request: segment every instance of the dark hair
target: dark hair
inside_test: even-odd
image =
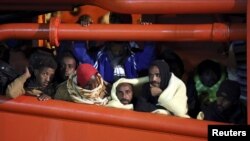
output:
[[[9,61],[11,52],[13,52],[18,53],[18,52],[22,53],[25,57],[26,58],[28,59],[30,55],[31,51],[31,46],[24,44],[20,44],[19,46],[13,47],[9,49],[8,56],[8,63]]]
[[[161,59],[162,59],[168,63],[171,73],[172,71],[178,78],[182,78],[182,77],[184,73],[184,65],[182,59],[173,51],[169,49],[166,49],[161,53],[160,58]]]
[[[231,101],[238,101],[240,97],[241,92],[240,85],[238,82],[231,80],[224,80],[221,84],[217,92],[217,93],[218,98],[220,96],[224,97]]]
[[[37,49],[39,50],[34,51],[31,55],[29,59],[29,63],[31,68],[33,69],[37,69],[40,70],[44,68],[45,67],[47,67],[52,68],[56,70],[57,66],[57,62],[56,62],[54,57],[51,53],[44,50]]]
[[[59,67],[61,67],[63,62],[63,58],[70,57],[68,58],[73,58],[75,60],[76,64],[75,70],[79,64],[79,62],[75,56],[72,52],[71,50],[66,50],[64,51],[59,54],[58,53],[57,60],[57,61],[59,65]]]
[[[76,23],[82,24],[84,22],[89,22],[91,19],[90,15],[84,14],[86,15],[81,15],[78,19]]]
[[[203,60],[197,67],[197,71],[198,75],[202,75],[203,72],[207,71],[211,71],[215,73],[219,80],[220,76],[221,78],[222,72],[222,66],[218,63],[212,60],[206,59],[208,60]]]
[[[225,79],[223,78],[227,76],[224,66],[219,63],[216,62],[208,59],[203,61],[198,65],[196,72],[197,75],[198,73],[198,77],[204,85],[210,87],[217,83],[220,79]]]
[[[131,14],[127,14],[117,13],[111,12],[109,16],[109,22],[113,24],[131,24],[132,22],[132,18]]]
[[[4,62],[8,62],[8,57],[9,51],[8,47],[4,42],[0,42],[0,60],[3,60]]]

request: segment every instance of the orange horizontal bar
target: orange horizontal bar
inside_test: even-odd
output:
[[[22,24],[4,24],[0,25],[0,31],[1,37],[0,35],[0,40],[13,39],[49,39],[49,33],[50,31],[49,26],[48,24],[44,24],[28,23],[24,23]]]
[[[52,10],[69,10],[70,7],[82,5],[91,5],[98,6],[107,10],[112,11],[124,13],[139,14],[191,14],[200,13],[198,14],[207,13],[246,13],[247,0],[52,0],[21,0],[23,1],[17,0],[0,0],[0,10],[33,10],[37,11]]]
[[[178,117],[170,116],[165,116],[148,113],[137,112],[126,110],[104,107],[100,106],[83,104],[79,104],[68,102],[53,100],[42,102],[33,97],[27,96],[21,96],[16,99],[9,100],[0,95],[0,111],[12,113],[16,113],[24,115],[34,115],[36,116],[54,119],[68,119],[66,120],[85,122],[106,125],[122,127],[152,131],[178,135],[183,136],[190,136],[194,138],[207,138],[207,126],[210,124],[223,124],[221,123],[214,122],[195,120],[197,119],[187,119]],[[31,122],[25,124],[33,124]],[[185,128],[182,126],[185,125]]]
[[[46,24],[40,24],[32,23],[26,24],[6,24],[0,25],[0,40],[13,39],[48,39],[54,42],[58,42],[58,40],[114,40],[118,41],[127,40],[150,41],[216,41],[223,42],[221,41],[246,40],[246,24],[233,24],[229,26],[226,24],[221,23],[207,24],[170,24],[138,25],[114,25],[116,24],[109,25],[95,24],[85,27],[78,24],[60,24],[56,26],[50,26]]]
[[[228,25],[220,23],[216,23],[214,24],[172,24],[166,25],[168,24],[146,25],[91,25],[87,27],[82,27],[76,24],[63,24],[59,25],[58,32],[58,38],[62,40],[64,39],[77,40],[125,40],[156,41],[225,41],[242,39],[242,40],[246,39],[246,25],[242,24],[236,25],[231,26],[231,29]],[[231,34],[232,31],[235,34]]]

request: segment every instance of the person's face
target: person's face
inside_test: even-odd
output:
[[[74,58],[68,57],[64,57],[62,61],[62,67],[60,68],[61,70],[61,74],[63,77],[63,78],[67,79],[70,75],[74,73],[76,68],[76,62]]]
[[[10,66],[12,66],[17,72],[22,73],[26,70],[25,69],[28,65],[28,61],[23,52],[10,52],[9,61]]]
[[[97,75],[92,75],[90,79],[85,86],[82,86],[82,88],[86,89],[91,90],[98,87],[100,83],[98,77],[97,79]]]
[[[116,94],[121,103],[125,105],[128,104],[130,104],[132,100],[133,94],[133,90],[131,85],[126,83],[125,83],[118,85]]]
[[[125,53],[126,48],[123,43],[118,43],[120,42],[116,43],[111,43],[111,47],[110,48],[113,55],[119,57],[119,56],[123,56]]]
[[[200,77],[202,83],[207,86],[210,87],[212,86],[217,82],[218,78],[216,74],[216,73],[211,70],[207,70],[203,72]]]
[[[156,66],[151,66],[149,69],[149,77],[150,85],[156,87],[160,87],[160,83],[161,81],[159,68]]]
[[[45,67],[43,69],[39,70],[35,70],[35,76],[37,81],[42,88],[44,88],[48,86],[49,84],[53,79],[55,72],[55,70],[51,68]]]
[[[231,107],[233,103],[229,100],[224,97],[220,96],[218,97],[217,98],[217,102],[216,100],[217,106],[218,111],[223,112],[224,112],[231,108]]]

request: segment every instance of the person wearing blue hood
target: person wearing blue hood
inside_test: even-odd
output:
[[[74,47],[74,53],[76,57],[80,63],[89,63],[93,65],[98,71],[102,76],[105,81],[111,84],[120,78],[124,77],[129,78],[134,78],[143,76],[141,72],[146,72],[150,64],[155,58],[155,42],[140,42],[140,43],[132,41],[107,41],[98,48],[98,51],[95,51],[91,54],[87,48],[87,42],[74,42],[73,49]],[[109,16],[110,23],[121,24],[132,24],[132,18],[130,14],[110,13],[110,18]]]

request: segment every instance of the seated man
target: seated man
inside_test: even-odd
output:
[[[78,64],[77,60],[74,56],[72,52],[68,51],[67,51],[60,53],[58,56],[58,61],[59,67],[57,71],[56,78],[57,83],[59,83],[59,84],[67,80],[71,74],[73,74],[76,70]]]
[[[165,61],[161,60],[156,60],[150,65],[149,70],[149,83],[146,83],[143,87],[141,95],[138,98],[137,105],[136,103],[135,109],[136,111],[149,112],[164,114],[169,115],[173,115],[181,117],[189,117],[187,114],[187,101],[186,88],[184,83],[172,73],[169,71],[169,67],[167,63]]]
[[[73,45],[74,54],[80,63],[89,63],[93,65],[98,71],[101,75],[105,81],[110,86],[116,81],[120,78],[136,78],[141,76],[145,76],[143,72],[147,70],[151,62],[155,59],[155,55],[156,51],[154,42],[145,42],[123,41],[107,41],[101,45],[94,45],[93,41],[91,46],[89,43],[89,47],[85,42],[81,42],[75,41]],[[114,24],[132,24],[132,16],[129,14],[116,13],[112,12],[109,15],[109,23]],[[95,49],[91,53],[92,48]],[[98,44],[100,43],[94,42]]]
[[[33,95],[38,97],[38,100],[46,100],[51,99],[55,92],[55,87],[53,83],[52,82],[57,66],[57,64],[53,56],[53,55],[48,52],[39,50],[36,50],[31,56],[29,60],[30,68],[32,68],[34,72],[31,73],[29,69],[27,67],[25,73],[17,78],[11,83],[8,86],[6,92],[6,96],[11,98],[15,98],[23,94]]]
[[[55,96],[55,99],[70,101],[78,103],[95,104],[100,105],[104,105],[106,104],[108,100],[105,96],[106,92],[106,88],[103,82],[103,80],[101,76],[95,68],[90,64],[80,64],[74,74],[70,75],[68,80],[60,84],[57,89]]]
[[[238,124],[247,124],[246,119],[246,110],[243,105],[240,101],[240,85],[235,81],[230,80],[226,80],[221,83],[221,84],[217,92],[217,100],[212,103],[207,107],[206,107],[199,113],[197,118],[199,119],[210,120],[214,121],[231,123]]]
[[[221,82],[225,80],[227,76],[224,66],[221,64],[212,60],[203,60],[197,67],[193,75],[190,75],[186,85],[187,85],[188,106],[188,113],[191,117],[196,118],[200,110],[201,112],[201,108],[208,106],[210,103],[216,100],[216,93],[221,83]]]
[[[136,102],[136,93],[141,90],[141,85],[149,81],[148,78],[149,77],[143,77],[136,79],[137,78],[131,79],[121,78],[114,83],[112,87],[111,94],[111,101],[109,101],[107,105],[108,107],[112,107],[124,109],[132,110],[134,109],[134,105]]]

